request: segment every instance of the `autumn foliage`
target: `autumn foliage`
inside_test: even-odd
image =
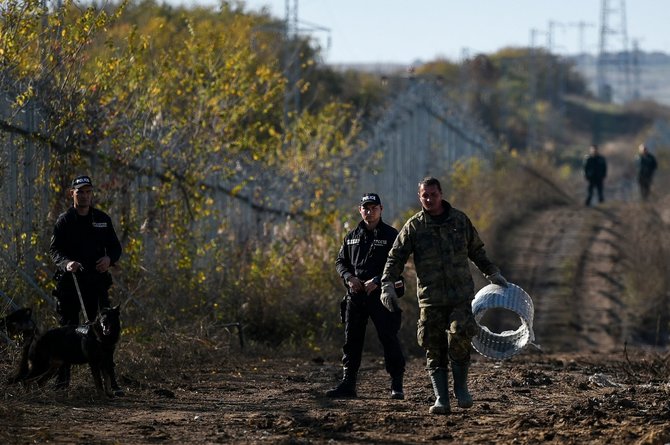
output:
[[[265,15],[246,13],[239,4],[223,2],[220,8],[175,8],[150,1],[95,7],[67,0],[59,7],[33,0],[3,2],[0,28],[0,81],[6,104],[2,114],[3,140],[19,161],[30,163],[31,169],[17,169],[10,159],[2,159],[2,173],[16,178],[17,196],[4,204],[17,207],[17,218],[2,216],[3,277],[0,286],[19,303],[47,307],[53,266],[45,255],[55,217],[70,204],[64,194],[73,175],[85,172],[95,178],[97,205],[112,215],[125,252],[115,276],[114,298],[125,305],[127,330],[141,335],[143,323],[158,322],[178,327],[197,323],[242,322],[251,339],[264,343],[315,343],[316,332],[337,324],[333,294],[341,294],[340,284],[332,279],[330,259],[337,247],[327,236],[339,219],[336,201],[352,176],[344,162],[355,148],[359,127],[350,105],[334,101],[298,108],[286,108],[287,93],[297,86],[289,84],[282,65],[283,36],[277,23]],[[307,94],[311,86],[303,81],[298,94]],[[18,184],[31,183],[33,191],[24,191]],[[298,57],[317,57],[315,51]]]

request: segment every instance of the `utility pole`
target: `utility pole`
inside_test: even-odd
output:
[[[565,29],[565,24],[551,20],[548,23],[548,30],[546,34],[547,48],[549,58],[547,63],[552,63],[555,59],[556,63],[556,69],[548,69],[547,76],[547,87],[550,97],[556,96],[559,102],[561,99],[563,87],[563,72],[561,64],[561,58],[558,54],[558,50],[554,53],[555,46],[554,33],[556,28]],[[551,75],[552,79],[548,79]]]
[[[600,99],[604,101],[609,101],[611,95],[608,91],[608,86],[606,76],[606,59],[607,37],[609,30],[607,23],[607,19],[609,15],[608,8],[608,0],[601,0],[601,10],[599,50],[598,54],[596,71],[597,85],[597,94]]]
[[[585,34],[586,28],[595,27],[595,24],[583,21],[579,21],[577,22],[570,22],[568,25],[571,27],[576,27],[578,31],[578,50],[579,52],[576,57],[577,65],[580,70],[585,71],[587,67],[587,62],[588,58],[587,54],[587,50],[585,42]]]
[[[299,113],[301,108],[300,97],[300,81],[302,77],[302,67],[301,55],[302,43],[299,37],[304,33],[310,33],[318,31],[327,33],[327,45],[326,50],[330,49],[331,42],[330,29],[325,27],[300,21],[298,11],[298,0],[285,0],[285,8],[284,21],[280,24],[264,25],[254,28],[253,32],[274,32],[282,36],[281,62],[286,83],[283,105],[283,120],[284,134],[286,135],[292,119]],[[285,137],[284,148],[288,145]],[[252,36],[252,45],[254,40]]]
[[[460,80],[462,95],[461,100],[462,108],[466,114],[470,112],[470,102],[472,90],[471,71],[471,52],[469,48],[463,47],[461,50],[461,61],[459,75],[460,73]]]
[[[283,64],[284,68],[284,72],[287,82],[284,98],[284,128],[287,129],[291,114],[299,112],[300,106],[300,90],[298,84],[300,77],[300,43],[298,39],[298,0],[293,0],[293,5],[291,5],[291,0],[285,0],[284,45]]]
[[[611,101],[613,95],[611,69],[613,64],[618,75],[623,77],[623,85],[624,93],[620,95],[626,101],[630,96],[630,54],[628,50],[627,24],[625,8],[625,0],[601,0],[601,16],[599,49],[596,72],[598,92],[598,97],[604,101]],[[616,45],[612,45],[610,38],[619,37],[620,43],[618,55]],[[618,16],[618,21],[612,22],[612,17]]]
[[[526,145],[528,150],[534,150],[538,142],[538,127],[536,112],[538,71],[536,55],[536,37],[544,32],[534,28],[530,32],[529,59],[529,98],[530,102],[529,107],[529,113]]]
[[[557,27],[563,29],[566,27],[563,23],[551,20],[548,20],[548,30],[546,34],[547,42],[547,49],[549,53],[553,53],[554,47],[554,31]]]
[[[586,49],[585,40],[585,32],[586,28],[596,26],[592,23],[582,21],[577,22],[572,22],[567,25],[578,28],[578,41],[579,55],[582,56],[587,53]]]
[[[299,0],[285,0],[285,16],[283,33],[284,37],[283,66],[287,84],[284,102],[284,113],[285,129],[290,121],[290,116],[299,113],[301,108],[300,99],[300,82],[302,75],[301,64],[302,66],[301,55],[302,43],[300,40],[300,35],[316,32],[323,32],[327,33],[327,50],[330,49],[331,40],[329,28],[299,20],[298,7]]]
[[[620,26],[620,30],[623,53],[623,59],[619,58],[619,62],[618,66],[620,71],[622,70],[624,75],[625,101],[630,100],[632,94],[631,83],[631,56],[628,45],[627,22],[627,17],[626,13],[625,0],[620,0],[620,6],[619,10],[621,19]]]
[[[639,45],[639,39],[632,39],[632,58],[631,65],[632,63],[633,80],[632,99],[636,100],[640,99],[641,95],[640,89],[641,83],[641,60],[640,62],[641,53]]]
[[[562,57],[558,54],[558,50],[554,53],[555,44],[554,33],[556,28],[561,28],[564,32],[566,25],[560,22],[550,20],[548,23],[547,40],[548,58],[546,63],[555,65],[555,69],[548,69],[546,82],[547,86],[548,96],[555,106],[558,113],[561,117],[565,114],[563,98],[565,92],[565,77],[564,66],[562,63]],[[553,136],[557,133],[561,123],[556,119],[550,119],[549,124],[549,133]]]

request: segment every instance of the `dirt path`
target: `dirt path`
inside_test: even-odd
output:
[[[544,347],[556,351],[597,349],[603,351],[610,350],[622,344],[621,320],[622,304],[619,296],[623,285],[620,281],[623,264],[620,218],[615,207],[587,208],[574,206],[549,210],[533,216],[524,225],[516,227],[508,235],[510,243],[516,247],[517,255],[504,265],[511,280],[525,289],[533,298],[535,305],[535,330],[537,342]]]
[[[523,287],[531,296],[535,304],[535,330],[537,343],[550,352],[590,350],[604,352],[622,348],[630,333],[624,300],[626,272],[631,265],[630,249],[635,249],[630,238],[634,230],[658,234],[668,229],[667,217],[664,228],[659,216],[667,215],[663,205],[666,192],[657,188],[654,201],[643,206],[639,201],[632,173],[631,141],[613,141],[601,148],[608,161],[608,177],[605,184],[606,202],[589,207],[582,205],[586,186],[581,184],[573,192],[563,192],[571,197],[572,204],[532,214],[506,234],[506,244],[515,248],[503,266],[509,279]],[[639,226],[655,219],[653,230]]]
[[[525,354],[503,363],[478,358],[472,366],[471,384],[476,403],[470,411],[456,408],[452,400],[453,415],[436,417],[427,413],[433,397],[422,359],[413,359],[408,366],[405,401],[393,401],[388,398],[388,379],[381,363],[368,357],[362,372],[358,400],[332,400],[323,396],[324,391],[335,383],[339,370],[338,365],[291,359],[242,360],[236,363],[179,370],[172,379],[146,384],[131,383],[126,397],[101,402],[91,394],[92,387],[85,373],[74,387],[69,398],[55,397],[52,392],[25,394],[12,390],[6,393],[0,409],[0,442],[10,444],[45,443],[147,444],[216,443],[447,443],[623,443],[660,444],[670,441],[670,407],[667,382],[660,381],[651,370],[662,363],[658,356],[644,356],[636,351],[629,364],[622,354],[572,356]]]

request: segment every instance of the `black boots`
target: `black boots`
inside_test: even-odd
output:
[[[353,398],[357,397],[356,390],[356,376],[350,373],[349,374],[345,368],[343,380],[334,388],[326,392],[326,397],[339,398]]]
[[[356,385],[356,376],[348,373],[345,371],[344,376],[341,382],[334,388],[327,391],[325,396],[333,398],[357,398]],[[391,399],[401,400],[404,399],[403,382],[403,374],[398,374],[400,375],[393,376],[391,380]]]
[[[398,374],[400,375],[393,376],[391,380],[391,399],[401,400],[404,399],[403,384],[403,374]]]

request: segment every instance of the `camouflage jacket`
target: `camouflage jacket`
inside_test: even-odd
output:
[[[400,276],[409,257],[413,253],[417,276],[417,297],[420,307],[453,305],[474,298],[474,285],[469,266],[469,260],[473,262],[486,277],[500,271],[488,258],[484,249],[484,245],[468,217],[462,212],[454,208],[447,202],[443,201],[446,215],[434,218],[423,210],[410,218],[402,228],[389,253],[382,278],[382,282],[393,282]]]

